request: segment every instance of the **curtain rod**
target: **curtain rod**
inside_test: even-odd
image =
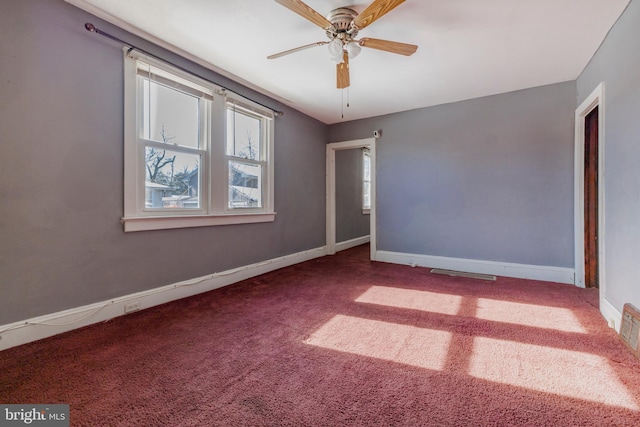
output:
[[[272,111],[275,116],[282,116],[284,115],[283,111],[277,110],[238,93],[218,83],[214,82],[209,79],[197,74],[192,71],[178,65],[170,62],[132,44],[124,41],[114,36],[99,29],[92,24],[87,22],[84,26],[87,31],[94,32],[131,48],[130,50],[134,49],[161,61],[170,63],[173,66],[183,71],[196,76],[204,80],[206,80],[220,87],[225,90],[255,103]]]

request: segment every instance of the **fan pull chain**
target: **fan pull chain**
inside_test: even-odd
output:
[[[342,89],[341,90],[341,118],[344,119],[344,114],[345,98],[344,93],[345,95],[345,88],[344,88]],[[350,107],[349,94],[349,89],[347,86],[346,91],[347,96],[346,103],[346,107],[348,108]]]

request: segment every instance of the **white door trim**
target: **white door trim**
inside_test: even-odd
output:
[[[604,135],[605,119],[604,82],[602,81],[575,111],[575,135],[574,180],[575,188],[574,193],[575,275],[575,284],[580,287],[585,287],[584,249],[584,158],[585,118],[594,108],[598,107],[598,243],[598,278],[601,306],[604,299],[606,285],[605,264],[605,209],[604,164],[605,140]]]
[[[335,160],[335,151],[366,147],[370,149],[371,163],[371,198],[370,221],[370,238],[371,260],[376,260],[376,195],[376,166],[376,138],[362,139],[331,143],[327,144],[326,159],[326,242],[327,254],[331,255],[336,253],[336,208],[335,195],[336,191]]]

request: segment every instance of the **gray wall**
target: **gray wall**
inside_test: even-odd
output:
[[[640,308],[640,117],[640,1],[633,0],[612,29],[596,54],[577,81],[577,106],[596,88],[600,82],[604,82],[605,119],[604,128],[604,171],[605,229],[600,241],[605,246],[604,275],[606,298],[621,312],[624,303],[630,302]]]
[[[325,242],[325,178],[324,163],[327,126],[136,38],[60,0],[4,0],[0,21],[0,160],[0,324],[80,306],[288,254],[323,246]],[[129,233],[125,234],[119,221],[123,213],[123,63],[121,46],[101,36],[87,32],[83,27],[87,20],[106,31],[266,104],[286,111],[275,123],[275,195],[276,221],[272,223]]]
[[[383,133],[377,144],[377,219],[378,249],[406,253],[573,268],[573,118],[575,107],[575,81],[552,85],[334,125],[329,128],[329,141],[337,141],[370,137],[374,129],[382,129]]]
[[[339,150],[335,151],[335,167],[336,189],[335,195],[336,209],[336,242],[339,243],[370,234],[370,215],[363,213],[362,205],[363,199],[363,155],[362,148],[357,149]]]

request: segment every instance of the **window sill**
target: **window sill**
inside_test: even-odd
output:
[[[248,213],[217,215],[177,216],[160,216],[154,217],[150,216],[144,217],[124,217],[120,220],[123,223],[125,232],[129,232],[170,229],[213,226],[239,224],[270,222],[274,222],[276,213],[272,212],[270,213]]]

